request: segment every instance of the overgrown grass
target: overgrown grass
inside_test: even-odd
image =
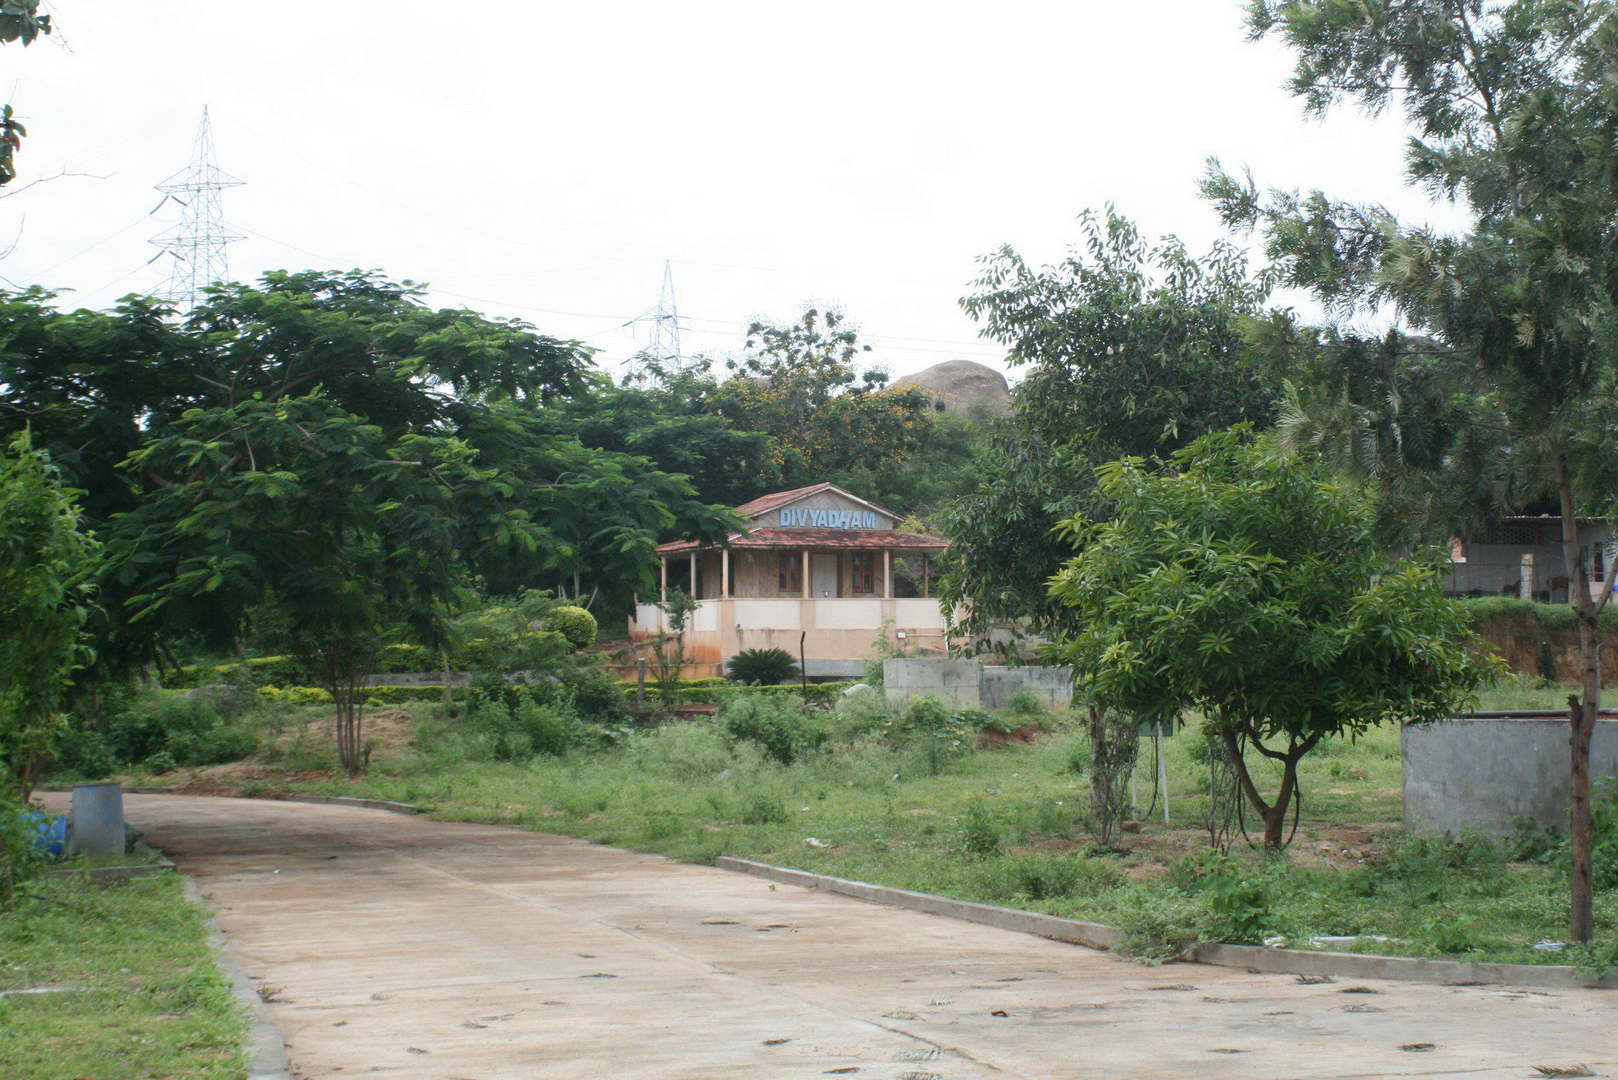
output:
[[[223,975],[215,967],[206,938],[204,914],[184,897],[177,876],[165,875],[104,889],[64,880],[34,885],[12,914],[0,914],[0,1076],[44,1080],[126,1080],[130,1078],[237,1078],[245,1076],[245,1020]],[[59,989],[58,993],[20,994],[17,990]]]
[[[1164,743],[1172,826],[1164,826],[1151,746],[1143,744],[1139,774],[1140,831],[1125,835],[1125,855],[1096,854],[1084,827],[1089,795],[1084,736],[1070,718],[1034,744],[941,753],[937,737],[920,738],[902,723],[853,710],[833,719],[831,742],[783,757],[757,738],[727,736],[724,723],[697,721],[640,733],[604,750],[519,762],[472,760],[459,722],[422,718],[415,743],[377,761],[365,780],[259,777],[252,784],[401,800],[431,807],[434,816],[556,832],[703,863],[727,854],[913,889],[1124,925],[1142,956],[1162,956],[1184,941],[1362,935],[1376,952],[1564,963],[1574,954],[1536,951],[1534,943],[1565,936],[1567,883],[1561,861],[1510,863],[1500,845],[1403,837],[1398,731],[1381,728],[1356,741],[1327,741],[1304,761],[1300,775],[1305,797],[1296,839],[1284,859],[1270,859],[1238,842],[1230,859],[1210,862],[1197,823],[1206,803],[1201,734],[1188,728]],[[1618,939],[1618,890],[1598,900],[1598,927],[1608,945]],[[1252,760],[1254,774],[1275,787],[1275,763]]]

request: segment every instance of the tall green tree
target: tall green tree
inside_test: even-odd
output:
[[[34,447],[26,432],[0,445],[0,784],[26,799],[57,735],[64,728],[63,707],[72,674],[89,659],[83,631],[94,595],[89,584],[100,552],[98,543],[86,532],[72,493],[44,453]]]
[[[1581,694],[1570,702],[1571,852],[1571,937],[1584,942],[1593,935],[1592,818],[1589,751],[1601,697],[1599,615],[1612,593],[1592,594],[1587,546],[1579,519],[1611,506],[1614,441],[1606,403],[1614,387],[1618,315],[1618,12],[1610,0],[1254,0],[1247,19],[1255,37],[1278,36],[1297,54],[1291,90],[1316,114],[1346,100],[1373,111],[1398,105],[1413,132],[1406,151],[1406,181],[1437,199],[1459,201],[1473,216],[1472,228],[1457,235],[1401,223],[1383,208],[1338,201],[1322,193],[1260,192],[1252,182],[1214,167],[1204,185],[1230,224],[1263,229],[1269,253],[1289,283],[1310,289],[1336,313],[1393,309],[1412,329],[1452,350],[1452,363],[1472,373],[1474,393],[1489,404],[1479,422],[1511,455],[1516,473],[1553,498],[1560,509],[1570,600],[1581,631]]]
[[[452,603],[472,577],[467,553],[494,535],[517,554],[537,546],[538,525],[505,497],[511,481],[495,469],[477,465],[477,451],[453,436],[388,431],[340,408],[318,391],[306,395],[192,410],[127,461],[161,481],[140,507],[119,519],[110,554],[117,572],[131,577],[134,622],[167,620],[225,646],[241,638],[251,615],[263,611],[284,627],[285,644],[334,696],[339,763],[352,775],[363,770],[366,759],[362,719],[364,687],[384,643],[401,638],[441,648]]]
[[[1172,237],[1151,245],[1134,224],[1111,210],[1080,217],[1082,240],[1058,263],[1036,268],[1010,247],[987,256],[963,308],[981,324],[980,334],[1008,347],[1008,363],[1026,372],[1013,394],[1015,420],[997,433],[976,485],[942,514],[952,543],[952,568],[941,583],[946,605],[968,612],[962,629],[979,634],[998,622],[1026,622],[1037,632],[1054,632],[1071,616],[1066,606],[1052,603],[1045,584],[1072,552],[1054,533],[1059,522],[1077,513],[1101,514],[1094,467],[1123,456],[1165,456],[1206,432],[1268,417],[1273,394],[1244,337],[1244,323],[1258,313],[1267,293],[1267,281],[1250,273],[1242,253],[1226,243],[1199,259]]]
[[[1132,458],[1101,468],[1101,491],[1110,504],[1106,520],[1073,517],[1063,527],[1079,551],[1050,585],[1054,599],[1072,608],[1078,630],[1060,644],[1059,655],[1075,667],[1080,688],[1097,706],[1120,710],[1147,723],[1173,723],[1185,710],[1196,709],[1227,750],[1245,799],[1262,818],[1266,848],[1282,848],[1300,760],[1327,738],[1361,733],[1380,723],[1439,720],[1471,697],[1486,673],[1465,648],[1465,615],[1443,595],[1436,552],[1394,561],[1379,541],[1374,501],[1362,488],[1296,462],[1280,460],[1245,427],[1204,436],[1157,468]],[[1244,756],[1249,748],[1281,765],[1281,780],[1273,796],[1262,791]]]

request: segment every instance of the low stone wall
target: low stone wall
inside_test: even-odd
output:
[[[1032,666],[1016,667],[986,666],[976,659],[923,657],[888,659],[883,664],[885,696],[889,704],[900,705],[913,698],[932,697],[957,708],[997,709],[1007,706],[1019,690],[1028,689],[1044,707],[1056,710],[1066,709],[1071,704],[1073,676],[1069,668]]]
[[[1543,827],[1566,830],[1570,803],[1569,723],[1564,714],[1528,718],[1463,718],[1407,727],[1402,730],[1403,810],[1405,826],[1420,831],[1458,833],[1471,828],[1492,836],[1510,835],[1521,818]],[[1618,776],[1618,716],[1599,718],[1592,746],[1592,776]]]

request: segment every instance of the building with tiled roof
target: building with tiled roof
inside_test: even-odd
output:
[[[881,636],[905,648],[944,652],[948,620],[932,594],[933,558],[948,548],[946,539],[899,529],[897,514],[827,482],[755,498],[735,509],[750,525],[722,542],[676,541],[660,546],[662,599],[677,588],[698,600],[686,632],[687,677],[722,673],[725,662],[741,650],[778,647],[803,658],[806,675],[823,678],[859,675]],[[661,603],[638,603],[630,629],[633,638],[651,638],[667,632]]]

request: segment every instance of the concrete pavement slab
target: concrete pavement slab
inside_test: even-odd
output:
[[[548,835],[346,807],[198,797],[130,795],[128,818],[212,899],[218,921],[286,1039],[294,1074],[308,1078],[372,1075],[444,1080],[599,1077],[608,1080],[847,1076],[903,1080],[1197,1077],[1217,1078],[1530,1077],[1537,1066],[1588,1065],[1596,1075],[1618,1076],[1618,995],[1610,991],[1428,986],[1391,982],[1300,984],[1295,978],[1189,965],[1145,968],[1076,946]]]

